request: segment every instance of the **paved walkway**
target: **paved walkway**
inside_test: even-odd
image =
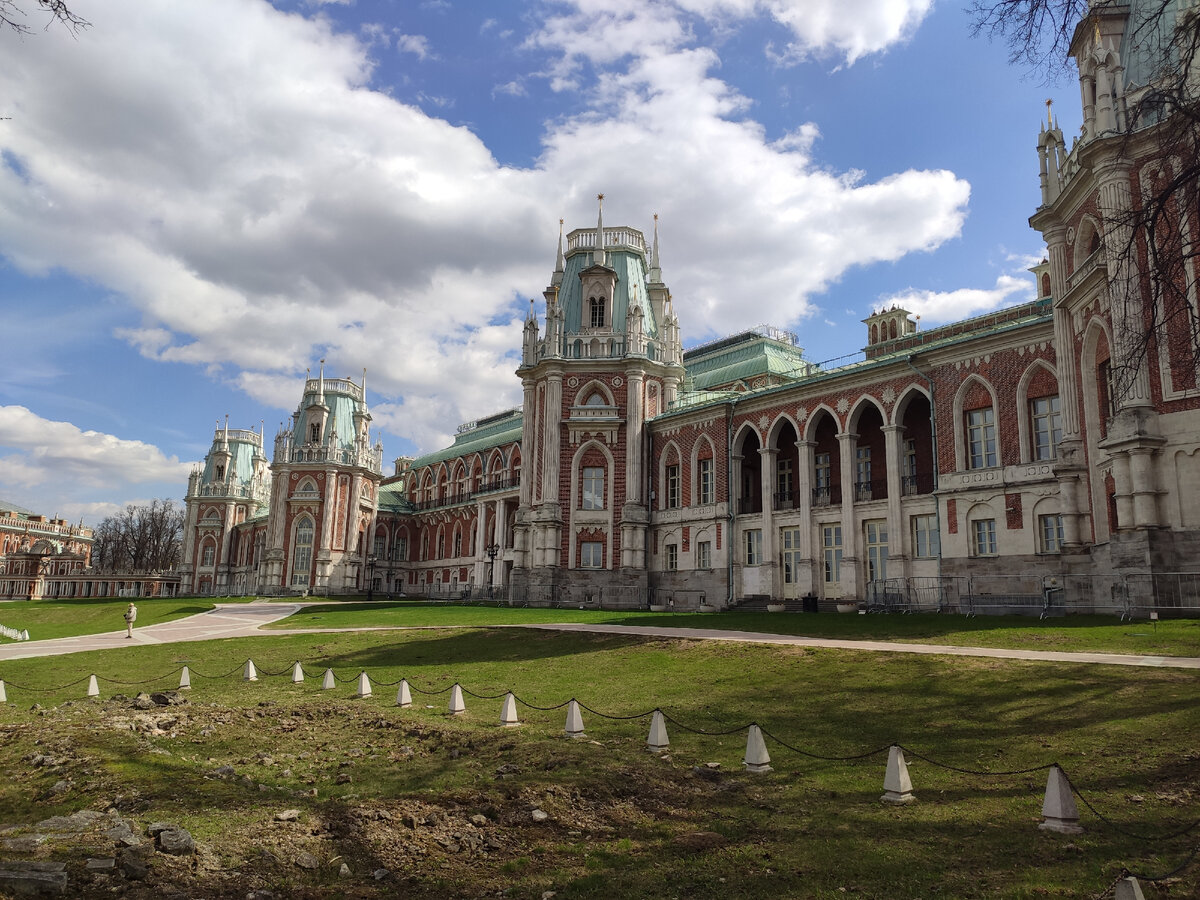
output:
[[[1045,651],[857,640],[844,640],[712,629],[570,623],[550,623],[529,625],[500,625],[487,627],[528,628],[557,631],[631,635],[648,637],[741,642],[861,651],[978,657],[1018,660],[1200,670],[1200,658],[1149,656],[1108,653]],[[174,621],[134,629],[134,639],[127,639],[124,630],[99,634],[48,640],[0,644],[0,661],[145,645],[253,636],[371,631],[416,630],[402,627],[377,627],[334,629],[276,629],[261,631],[261,626],[284,619],[302,608],[306,603],[256,603],[219,605],[211,611]],[[439,629],[444,626],[420,626],[420,630]]]

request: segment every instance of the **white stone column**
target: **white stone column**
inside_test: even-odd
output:
[[[523,401],[522,412],[523,416],[522,441],[522,475],[520,487],[520,504],[524,507],[531,507],[533,499],[533,484],[537,469],[537,461],[539,456],[538,435],[535,426],[535,382],[525,378],[522,382],[523,390]]]
[[[553,373],[547,376],[543,428],[543,449],[542,496],[545,503],[559,504],[560,465],[560,428],[562,397],[562,373]]]
[[[626,411],[626,460],[625,503],[643,504],[643,491],[644,475],[642,469],[644,430],[644,408],[643,403],[644,373],[639,370],[629,370],[627,374]],[[615,498],[615,502],[620,502],[619,498]]]
[[[885,447],[886,485],[888,505],[888,566],[894,561],[900,566],[900,570],[894,573],[896,577],[909,574],[905,567],[909,554],[907,544],[907,530],[902,509],[903,493],[901,465],[905,427],[896,425],[886,425],[881,429],[884,435]]]
[[[1135,525],[1133,496],[1133,488],[1130,470],[1130,461],[1128,451],[1117,451],[1112,453],[1112,472],[1114,480],[1115,494],[1115,499],[1117,510],[1117,526],[1119,530],[1131,529]]]
[[[798,455],[797,490],[794,508],[800,513],[800,522],[798,548],[801,558],[801,564],[805,567],[807,574],[806,580],[800,582],[802,588],[806,582],[805,592],[817,593],[812,541],[812,501],[815,441],[797,441]]]
[[[496,543],[499,549],[492,573],[492,584],[498,587],[503,584],[503,558],[507,541],[505,503],[504,499],[497,499],[495,503],[494,512],[496,519]]]
[[[1145,447],[1138,447],[1129,450],[1129,456],[1134,524],[1138,527],[1156,527],[1160,524],[1158,513],[1157,492],[1155,482],[1154,449]]]
[[[840,582],[844,597],[859,598],[858,555],[859,541],[855,510],[856,477],[855,456],[858,434],[847,432],[837,434],[842,484],[842,531],[843,551]]]
[[[773,512],[778,451],[775,447],[765,447],[759,449],[760,461],[760,491],[762,498],[762,542],[763,558],[760,564],[767,567],[774,573],[772,579],[772,596],[779,596],[777,580],[777,537],[775,533]]]
[[[1078,398],[1078,381],[1077,348],[1071,314],[1064,301],[1066,293],[1067,259],[1066,226],[1061,224],[1045,231],[1050,267],[1051,291],[1054,311],[1055,363],[1058,375],[1060,408],[1062,418],[1063,442],[1080,439],[1081,423]]]

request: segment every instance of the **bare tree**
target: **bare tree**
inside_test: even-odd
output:
[[[101,571],[166,571],[178,565],[181,548],[184,513],[171,499],[156,500],[147,505],[129,505],[121,513],[105,518],[95,531],[92,559],[93,566]]]
[[[61,24],[73,33],[91,26],[89,22],[72,11],[64,0],[35,0],[36,11],[45,15],[44,28],[48,29],[55,23]],[[0,0],[0,30],[11,30],[19,34],[28,34],[34,30],[30,25],[30,16],[25,7],[16,0]]]
[[[1141,333],[1119,336],[1125,344],[1124,363],[1112,371],[1111,395],[1122,398],[1151,359],[1163,359],[1172,370],[1190,369],[1190,383],[1175,386],[1190,389],[1200,387],[1195,374],[1200,368],[1200,319],[1197,315],[1200,242],[1194,232],[1200,224],[1200,71],[1200,8],[1173,0],[1145,0],[1128,4],[1131,18],[1122,43],[1126,52],[1141,59],[1137,74],[1126,70],[1114,132],[1092,136],[1121,142],[1120,156],[1139,165],[1128,208],[1105,218],[1108,272],[1127,270],[1141,298]],[[1007,40],[1012,60],[1037,67],[1050,80],[1063,73],[1069,60],[1092,36],[1077,27],[1088,10],[1101,15],[1119,9],[1117,4],[1083,0],[975,0],[971,6],[976,32]]]

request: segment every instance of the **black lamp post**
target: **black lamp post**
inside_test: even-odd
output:
[[[488,594],[489,600],[493,599],[494,593],[493,582],[493,576],[495,559],[499,552],[499,547],[497,543],[492,543],[485,548],[485,553],[487,554],[489,562],[488,577]]]
[[[376,565],[376,560],[374,557],[370,557],[367,562],[366,566],[368,574],[368,586],[367,597],[368,601],[373,600],[373,585],[374,579],[373,577]]]

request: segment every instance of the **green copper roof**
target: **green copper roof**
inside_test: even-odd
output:
[[[254,471],[253,461],[256,451],[261,452],[257,446],[247,441],[238,440],[231,437],[228,441],[228,448],[231,455],[228,474],[230,485],[248,486],[253,479]],[[216,477],[215,468],[216,463],[211,450],[206,459],[203,480],[206,484],[226,480]],[[213,451],[218,450],[218,445],[214,444]]]
[[[381,485],[378,493],[378,507],[383,510],[406,512],[411,510],[411,504],[406,497],[407,477]]]
[[[463,427],[450,447],[419,457],[413,461],[410,468],[414,470],[448,460],[521,441],[523,417],[519,410],[511,410],[482,419]]]
[[[687,352],[684,356],[684,365],[692,387],[696,390],[707,390],[766,375],[792,378],[803,377],[816,367],[803,359],[802,350],[798,347],[755,331],[748,331]]]
[[[36,514],[32,511],[24,508],[14,503],[8,501],[0,500],[0,511],[5,511],[13,513],[18,517],[28,517]]]
[[[325,379],[324,403],[330,410],[321,439],[323,443],[328,441],[332,433],[336,431],[337,438],[336,447],[345,450],[353,449],[356,437],[354,415],[359,403],[357,397],[337,389],[336,385],[348,383],[342,380]],[[307,419],[302,413],[317,402],[316,392],[305,392],[293,434],[293,444],[298,447],[308,441]]]
[[[649,299],[645,256],[639,251],[618,246],[606,249],[606,265],[618,273],[612,307],[612,331],[625,334],[626,319],[631,296],[635,296],[643,311],[643,332],[648,337],[657,337],[659,328]],[[594,263],[592,251],[576,251],[567,257],[564,266],[564,274],[559,295],[559,303],[564,312],[564,326],[566,334],[576,334],[583,328],[585,315],[580,274]]]

